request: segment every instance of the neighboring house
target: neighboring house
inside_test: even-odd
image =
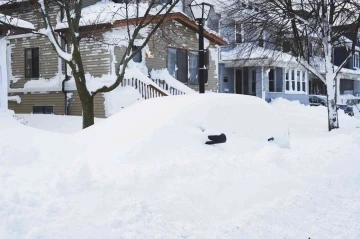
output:
[[[6,38],[7,46],[6,52],[8,68],[7,77],[9,81],[9,97],[21,100],[9,102],[9,108],[18,113],[48,113],[78,115],[82,114],[81,104],[70,72],[60,58],[58,58],[50,43],[46,37],[22,32],[15,32]],[[166,19],[166,32],[160,31],[151,38],[146,48],[135,57],[132,66],[138,67],[139,71],[146,78],[151,76],[169,78],[178,80],[196,91],[198,87],[197,75],[198,67],[198,47],[197,24],[182,12],[173,12]],[[124,53],[124,47],[119,44],[106,44],[110,41],[116,42],[117,37],[125,32],[126,20],[122,19],[117,19],[111,23],[99,23],[83,29],[92,31],[93,38],[82,40],[82,56],[89,84],[95,85],[115,79],[120,60]],[[205,36],[206,40],[208,76],[206,90],[217,92],[217,62],[218,58],[217,45],[223,45],[227,42],[218,36],[206,31]],[[36,28],[40,21],[38,17],[15,4],[6,7],[11,9],[17,17],[32,23]],[[106,105],[107,93],[97,95],[94,100],[96,117],[103,117],[111,115],[107,112]],[[60,9],[53,8],[51,18],[59,34],[66,34],[66,28],[62,22],[58,22],[60,14]],[[86,5],[83,10],[85,18],[87,11],[91,12],[102,4],[106,7],[104,1],[85,1]],[[154,69],[159,71],[168,69],[169,74],[155,74]],[[134,50],[142,41],[141,36],[135,43]],[[182,2],[178,11],[186,10]],[[187,88],[177,87],[183,93]],[[98,27],[103,24],[105,28]],[[115,4],[108,1],[107,4]]]
[[[279,39],[271,39],[270,34],[267,34],[266,29],[260,29],[257,32],[254,28],[250,28],[245,24],[236,24],[233,19],[221,18],[219,31],[220,35],[227,39],[228,45],[220,48],[219,59],[219,92],[252,95],[262,98],[267,101],[280,97],[290,100],[296,100],[304,104],[309,104],[309,94],[317,94],[322,95],[326,94],[326,86],[320,79],[302,67],[290,53],[290,43]],[[351,58],[338,75],[337,94],[338,92],[338,102],[345,103],[345,94],[349,98],[360,96],[360,45],[356,49],[355,56]],[[322,75],[326,73],[321,56],[321,52],[317,52],[319,48],[312,47],[316,43],[310,43],[309,50],[311,58]],[[334,65],[340,65],[346,58],[348,53],[345,47],[337,46],[334,50]],[[344,42],[352,42],[348,38]]]
[[[308,101],[308,72],[290,56],[288,42],[283,42],[281,47],[271,43],[277,40],[268,38],[266,31],[256,32],[252,29],[248,29],[246,25],[237,25],[233,20],[227,19],[221,19],[220,34],[228,39],[229,45],[221,48],[219,56],[219,91],[223,93],[230,93],[252,95],[262,98],[268,101],[275,98],[281,97],[290,100],[297,100],[307,105]]]

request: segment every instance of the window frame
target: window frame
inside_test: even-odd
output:
[[[39,78],[40,76],[40,51],[39,47],[34,47],[32,48],[25,48],[24,51],[24,74],[25,78]],[[27,70],[28,62],[27,55],[28,51],[31,51],[31,74],[29,74]],[[37,71],[35,75],[34,73],[34,53],[36,50],[37,52]]]
[[[360,59],[360,55],[359,52],[355,52],[354,54],[353,61],[353,68],[359,68],[359,67],[360,61],[359,63]]]
[[[54,105],[33,105],[32,114],[55,114],[55,110]],[[45,110],[51,107],[51,113],[47,113],[50,111]],[[35,113],[35,111],[41,112],[43,113]],[[35,110],[37,108],[42,110],[38,111],[40,110]]]
[[[169,69],[169,61],[168,57],[169,57],[168,51],[169,49],[173,49],[176,50],[176,55],[178,50],[184,50],[186,53],[187,64],[185,64],[186,66],[186,71],[187,81],[185,82],[183,82],[177,79],[177,71],[175,67],[175,70],[176,75],[174,78],[180,82],[186,85],[190,85],[194,86],[199,85],[199,81],[195,84],[191,84],[190,81],[190,75],[189,77],[190,71],[190,65],[189,67],[190,62],[189,53],[192,52],[198,52],[199,54],[199,50],[195,50],[182,48],[172,47],[170,46],[166,48],[166,64],[167,64],[166,68]],[[205,58],[205,65],[208,73],[209,73],[210,59],[210,54],[208,49],[206,49],[204,50]],[[208,85],[208,76],[205,80],[205,85]],[[176,62],[177,60],[177,56],[176,58]],[[177,62],[175,64],[176,66],[177,64]]]

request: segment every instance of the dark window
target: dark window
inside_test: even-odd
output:
[[[255,95],[256,95],[256,70],[253,70],[252,73],[252,94]]]
[[[28,48],[30,49],[25,49],[25,76],[26,78],[30,78],[39,77],[39,48]]]
[[[291,41],[283,41],[283,52],[286,52],[284,53],[289,52],[290,52],[290,47],[291,49],[290,42]]]
[[[261,32],[259,38],[258,43],[260,47],[264,47],[264,34],[265,33]]]
[[[297,71],[297,77],[296,82],[297,80],[297,91],[300,91],[301,84],[300,79],[300,71]]]
[[[188,79],[188,75],[187,68],[188,66],[187,51],[183,49],[169,48],[168,47],[167,58],[167,67],[170,74],[171,75],[175,78],[181,82],[186,83],[187,83]]]
[[[241,24],[236,24],[236,37],[235,35],[236,40],[235,38],[236,43],[241,43],[243,42],[242,35],[242,29]]]
[[[302,71],[302,91],[306,92],[306,72],[304,71]]]
[[[223,77],[223,82],[226,83],[228,82],[228,77],[226,76]]]
[[[52,106],[33,106],[33,114],[53,114],[54,112],[54,107]]]
[[[294,70],[290,70],[291,72],[291,79],[292,85],[291,83],[292,87],[292,91],[295,91],[295,71]]]
[[[270,69],[269,74],[269,92],[275,92],[275,73],[274,69]]]
[[[285,73],[285,78],[286,86],[286,90],[289,91],[290,90],[289,77],[289,70],[286,70]]]
[[[135,62],[139,62],[138,63],[142,62],[142,53],[140,49],[133,58],[134,63]],[[132,51],[134,52],[140,48],[137,46],[132,46]]]

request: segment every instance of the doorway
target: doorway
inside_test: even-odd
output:
[[[243,71],[240,69],[236,69],[235,73],[236,85],[236,94],[242,94],[243,92]]]

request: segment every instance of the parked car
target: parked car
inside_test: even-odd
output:
[[[311,106],[327,106],[327,101],[326,96],[314,95],[310,95],[309,98],[309,102]],[[340,109],[344,111],[344,113],[349,115],[350,116],[354,116],[354,114],[353,107],[343,104],[337,104],[337,108],[338,110]]]
[[[344,111],[344,113],[349,115],[350,116],[354,116],[354,114],[353,107],[347,105],[337,104],[338,109],[340,109]]]
[[[326,96],[315,95],[311,95],[310,94],[309,99],[310,106],[321,106],[319,105],[325,106],[327,105],[327,101]]]

